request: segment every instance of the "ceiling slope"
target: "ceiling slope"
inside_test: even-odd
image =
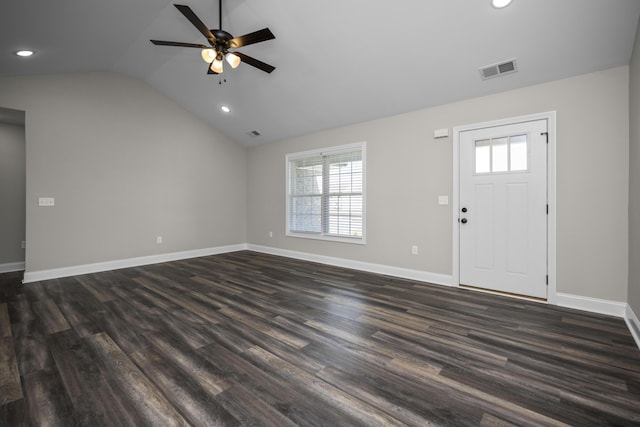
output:
[[[174,99],[237,142],[251,146],[349,124],[628,64],[640,12],[640,0],[515,0],[506,9],[494,9],[487,0],[399,0],[394,2],[375,0],[327,0],[322,2],[279,0],[227,0],[223,2],[223,29],[237,36],[269,26],[277,39],[246,47],[242,51],[277,67],[270,75],[245,64],[232,71],[229,66],[221,76],[209,75],[197,49],[151,45],[149,39],[174,40],[200,44],[206,40],[167,0],[54,1],[22,0],[3,5],[0,17],[0,76],[28,75],[92,71],[113,71],[142,79]],[[216,0],[182,0],[212,29],[218,26],[218,5]],[[517,72],[487,80],[481,78],[479,68],[516,58]],[[37,53],[29,59],[17,58],[12,52],[24,48],[34,49]],[[222,105],[230,106],[230,114],[220,111]],[[252,131],[260,132],[260,137],[248,135]]]

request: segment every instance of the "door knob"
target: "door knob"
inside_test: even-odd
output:
[[[466,218],[462,218],[461,221],[461,223],[465,224],[467,223],[467,219]]]

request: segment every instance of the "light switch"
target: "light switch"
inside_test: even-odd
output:
[[[55,199],[52,197],[40,197],[38,200],[38,205],[41,206],[45,206],[50,207],[55,206]]]
[[[444,195],[445,196],[440,195],[438,201],[440,206],[441,205],[448,205],[449,203],[448,196]]]

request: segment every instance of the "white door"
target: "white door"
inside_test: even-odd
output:
[[[547,119],[498,126],[460,132],[460,181],[459,227],[460,245],[460,284],[485,289],[545,299],[547,295]]]

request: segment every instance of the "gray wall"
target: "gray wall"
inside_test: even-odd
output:
[[[112,73],[86,73],[80,74],[0,79],[0,98],[2,106],[26,111],[26,130],[27,196],[26,221],[27,235],[26,268],[28,272],[143,256],[214,247],[246,242],[246,149],[234,143],[176,103],[142,82]],[[37,207],[38,197],[55,197],[55,207]],[[156,244],[156,236],[162,236],[165,242]]]
[[[629,157],[630,173],[629,214],[629,279],[628,302],[636,315],[640,317],[640,29],[636,35],[635,45],[630,66],[630,153]]]
[[[31,271],[248,242],[267,246],[443,274],[451,274],[451,209],[437,204],[438,195],[452,195],[452,140],[433,140],[432,130],[552,110],[558,113],[558,292],[621,301],[630,300],[638,312],[638,285],[628,288],[628,277],[637,285],[638,273],[629,268],[629,223],[632,232],[631,259],[637,259],[637,223],[629,219],[629,67],[618,68],[327,131],[246,150],[144,83],[112,73],[94,73],[0,79],[0,98],[2,106],[26,111],[27,215],[27,271]],[[367,244],[363,246],[285,237],[285,153],[348,143],[368,141]],[[632,121],[632,187],[638,183],[633,158],[638,152],[638,122]],[[37,207],[37,198],[45,196],[56,197],[55,208]],[[638,93],[636,54],[631,74],[633,93]],[[419,256],[411,256],[410,245],[419,245]],[[164,237],[163,245],[155,244],[158,234]]]
[[[25,262],[25,253],[21,245],[25,238],[25,198],[26,168],[25,153],[25,130],[23,126],[0,123],[0,265],[4,264]]]
[[[629,66],[604,71],[364,123],[357,124],[249,149],[248,161],[248,238],[250,243],[297,251],[443,274],[452,274],[452,206],[438,206],[438,195],[452,195],[452,139],[434,140],[432,130],[548,111],[557,111],[557,240],[557,292],[618,301],[627,301],[628,243],[628,209],[629,186],[628,171],[629,135],[628,92]],[[285,153],[350,143],[367,140],[367,245],[356,245],[285,237]],[[410,245],[419,245],[419,256],[411,256]],[[269,231],[274,231],[274,238],[269,238]]]

